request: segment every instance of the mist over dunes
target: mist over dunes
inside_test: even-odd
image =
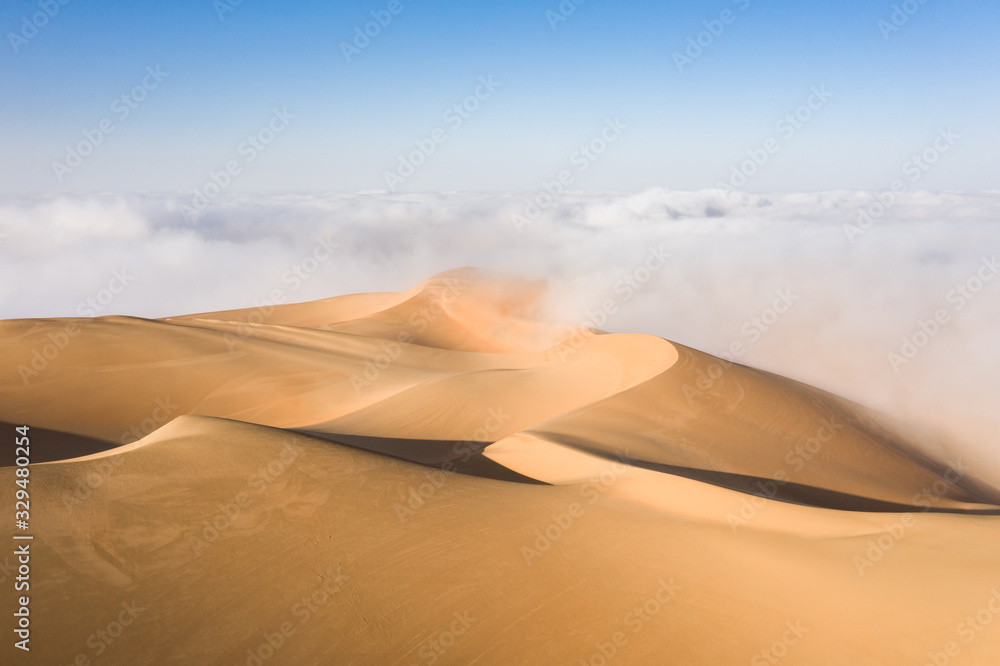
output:
[[[469,666],[997,666],[1000,662],[1000,409],[1000,168],[999,3],[869,2],[593,2],[211,1],[166,4],[13,0],[3,2],[0,192],[0,497],[2,666]]]
[[[1000,302],[994,255],[1000,244],[1000,198],[997,193],[903,192],[884,207],[890,193],[849,191],[763,195],[719,190],[684,192],[655,189],[637,193],[564,193],[547,204],[543,190],[518,194],[224,194],[193,227],[178,212],[183,195],[71,195],[6,198],[0,206],[0,317],[88,316],[118,314],[150,317],[321,299],[336,294],[407,290],[430,275],[459,266],[475,266],[550,283],[542,307],[549,318],[619,332],[651,334],[816,385],[900,418],[938,443],[940,455],[960,456],[996,480],[1000,478],[1000,455],[992,444],[999,424],[993,408]],[[642,276],[653,251],[669,258]],[[610,300],[615,312],[605,312],[601,305]]]
[[[34,445],[33,500],[59,510],[36,511],[33,566],[46,573],[32,583],[35,655],[52,664],[99,658],[118,665],[190,661],[258,665],[264,663],[664,663],[762,663],[786,655],[789,664],[916,663],[955,647],[972,663],[991,663],[1000,653],[977,614],[993,613],[1000,489],[980,470],[937,452],[932,438],[913,437],[867,407],[801,383],[648,334],[614,333],[551,318],[550,285],[473,269],[455,269],[403,291],[355,294],[314,301],[156,318],[15,319],[1,322],[0,422],[30,426]],[[46,366],[26,375],[35,348],[58,347]],[[15,468],[4,467],[3,494],[10,500]]]

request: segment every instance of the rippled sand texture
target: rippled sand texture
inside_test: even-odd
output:
[[[465,268],[436,276],[404,293],[350,295],[315,302],[151,320],[126,317],[0,321],[0,420],[13,448],[14,424],[32,426],[32,664],[160,664],[705,664],[1000,664],[1000,494],[957,461],[936,460],[858,405],[802,384],[647,335],[610,334],[542,321],[543,284],[509,281]],[[0,468],[2,507],[14,507],[14,468]],[[7,554],[4,608],[11,608],[14,555]],[[22,659],[7,631],[0,662]],[[2,534],[9,545],[14,527],[4,520]]]

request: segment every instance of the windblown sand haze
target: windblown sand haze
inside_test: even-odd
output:
[[[0,417],[6,433],[30,426],[32,518],[31,659],[38,664],[585,664],[1000,664],[1000,490],[869,409],[836,395],[650,335],[608,333],[549,320],[544,284],[461,268],[437,275],[405,292],[340,296],[318,301],[152,319],[121,316],[0,321]],[[0,473],[4,506],[14,506],[15,466],[9,454]],[[6,639],[0,661],[11,663],[16,648]],[[6,520],[2,531],[9,544],[18,531]]]

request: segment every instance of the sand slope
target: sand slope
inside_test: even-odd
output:
[[[787,647],[787,664],[919,664],[924,655],[957,638],[953,628],[988,602],[998,569],[994,518],[921,514],[880,561],[859,576],[853,557],[865,554],[867,541],[889,533],[899,515],[830,511],[768,501],[759,527],[732,533],[723,516],[739,507],[741,493],[651,471],[664,502],[655,507],[629,498],[629,479],[596,481],[554,486],[531,486],[446,473],[278,430],[203,417],[183,417],[126,451],[34,468],[36,501],[62,510],[38,512],[35,663],[70,663],[78,653],[94,654],[90,636],[119,616],[123,601],[143,609],[105,653],[103,664],[246,663],[249,655],[285,624],[289,634],[269,664],[358,664],[439,663],[579,663],[618,641],[620,663],[746,664],[786,634],[789,621],[803,634]],[[990,663],[1000,657],[1000,644],[985,633],[963,648],[966,663]],[[76,479],[106,465],[107,478],[89,497],[62,505],[60,495],[73,491]],[[425,483],[435,489],[419,502],[412,498]],[[766,514],[787,527],[783,532],[764,524]],[[312,610],[301,600],[316,594]],[[12,470],[3,469],[5,489]]]
[[[955,663],[1000,664],[1000,494],[956,461],[936,460],[858,405],[798,383],[650,336],[581,331],[542,319],[542,287],[464,269],[435,277],[407,292],[337,297],[317,302],[149,320],[124,317],[0,322],[0,422],[34,428],[33,503],[32,655],[19,661],[9,642],[0,647],[0,663],[71,663],[82,654],[94,663],[317,664],[921,664],[950,649]],[[13,506],[14,469],[0,468],[0,499]]]

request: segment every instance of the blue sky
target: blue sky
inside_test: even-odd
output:
[[[41,2],[53,13],[35,33],[23,23],[43,11],[38,1],[10,0],[0,8],[4,39],[0,47],[0,151],[0,194],[80,191],[192,191],[235,161],[239,170],[225,185],[232,192],[385,190],[385,174],[441,127],[446,138],[400,186],[399,190],[535,190],[565,169],[574,169],[572,187],[584,189],[698,189],[726,181],[751,152],[772,138],[778,147],[741,187],[750,190],[885,189],[909,157],[931,147],[938,129],[951,127],[960,137],[913,186],[930,189],[1000,189],[1000,77],[1000,4],[911,0],[906,21],[884,35],[894,2],[795,3],[790,1],[620,2],[585,1],[552,27],[559,1],[481,2],[401,0],[387,25],[348,61],[341,47],[392,3],[386,0],[347,3],[247,0],[223,12],[222,0],[166,3],[74,0]],[[598,138],[609,117],[628,126],[584,172],[576,172],[571,160],[578,147]],[[832,93],[790,137],[775,131],[777,122],[806,102],[815,86]],[[482,76],[499,84],[458,127],[445,121],[445,111],[475,92]],[[165,75],[123,119],[114,101],[132,90],[157,66]],[[240,150],[247,138],[269,127],[275,107],[294,116],[262,150]],[[89,141],[87,134],[102,141],[59,181],[52,163],[67,161],[67,147]],[[679,72],[674,56],[700,35],[705,47]]]

